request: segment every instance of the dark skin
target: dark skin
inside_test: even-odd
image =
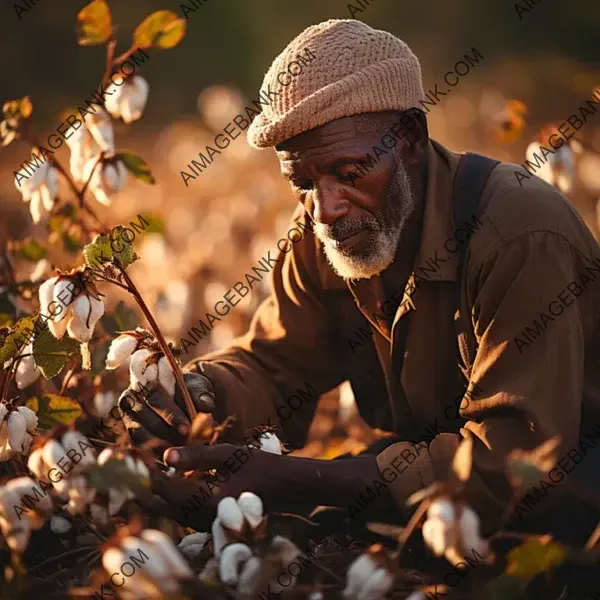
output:
[[[358,178],[350,176],[356,172],[357,165],[375,145],[381,146],[381,138],[399,119],[399,113],[373,113],[377,128],[364,134],[356,116],[336,120],[286,141],[276,148],[283,177],[289,180],[296,198],[303,206],[310,219],[328,225],[347,218],[355,218],[368,213],[377,218],[378,211],[387,201],[387,192],[395,174],[396,160],[400,160],[408,174],[417,203],[423,203],[425,193],[422,176],[428,138],[425,115],[419,111],[410,135],[398,140],[394,150],[380,157],[379,162]],[[185,479],[169,478],[160,473],[154,476],[152,486],[153,494],[146,494],[139,502],[151,513],[169,516],[183,524],[205,531],[214,518],[218,501],[225,496],[237,496],[244,491],[253,491],[261,497],[267,510],[286,503],[301,501],[308,505],[348,506],[379,474],[375,455],[364,455],[341,460],[320,460],[278,455],[255,450],[250,461],[253,468],[240,467],[200,509],[186,516],[182,509],[192,495],[200,493],[197,484]],[[179,446],[165,450],[164,462],[179,471],[216,469],[223,466],[239,447],[228,444],[212,446]],[[190,424],[186,417],[181,417],[181,411],[166,407],[160,410],[170,416],[170,423],[159,424],[151,409],[142,409],[136,416],[139,437],[156,436],[178,444],[180,434],[165,435],[165,427],[179,428]],[[411,235],[402,235],[396,256],[406,256]],[[394,262],[387,271],[398,269]],[[398,130],[398,137],[402,137],[402,130]],[[355,248],[360,251],[360,241]]]

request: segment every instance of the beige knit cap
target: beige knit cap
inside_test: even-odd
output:
[[[302,32],[276,57],[264,78],[261,89],[266,97],[270,85],[271,101],[253,121],[248,130],[248,143],[255,148],[269,148],[301,133],[318,127],[336,119],[362,113],[407,109],[419,105],[419,100],[424,98],[420,63],[407,44],[388,32],[374,29],[358,20],[351,19],[345,20],[333,19],[309,27]],[[305,56],[302,71],[290,78],[287,65]],[[308,63],[306,49],[315,57]],[[282,71],[287,75],[277,80]],[[280,82],[290,82],[286,87]]]

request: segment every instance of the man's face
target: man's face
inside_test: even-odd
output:
[[[323,244],[325,253],[335,272],[345,279],[365,279],[381,273],[393,262],[402,230],[415,208],[415,198],[412,185],[418,160],[419,145],[409,143],[406,138],[399,141],[391,134],[386,137],[387,150],[382,143],[382,136],[399,120],[399,114],[379,113],[366,116],[342,118],[288,140],[276,148],[283,176],[288,179],[296,196],[313,222],[314,233]],[[376,119],[377,126],[373,128],[363,126],[366,119]],[[373,146],[377,146],[386,153],[376,158]],[[367,153],[374,158],[370,167]]]

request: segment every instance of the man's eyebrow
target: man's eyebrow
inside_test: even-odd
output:
[[[364,159],[364,153],[357,153],[355,154],[347,154],[334,160],[331,162],[324,165],[328,171],[349,165],[355,165]],[[288,163],[281,171],[282,176],[286,179],[292,179],[295,175],[293,166],[296,161],[290,159],[281,163]]]

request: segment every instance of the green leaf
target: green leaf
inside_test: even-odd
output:
[[[113,256],[113,252],[111,248],[109,239],[103,235],[97,235],[92,242],[84,247],[83,252],[87,266],[94,269],[99,269],[112,260]]]
[[[110,236],[111,242],[113,245],[113,255],[123,268],[125,268],[134,262],[139,258],[134,249],[132,242],[133,238],[131,234],[132,230],[123,226],[119,225],[111,230]],[[114,248],[122,248],[119,252],[115,252]]]
[[[144,221],[149,223],[146,227],[145,225],[144,233],[155,233],[164,234],[166,230],[165,220],[160,216],[152,214],[153,215],[140,215]]]
[[[138,155],[128,151],[124,151],[117,153],[116,158],[122,160],[128,171],[132,173],[136,178],[145,183],[151,184],[155,184],[155,180],[151,173],[149,165]]]
[[[134,46],[141,48],[147,48],[154,46],[165,49],[171,48],[177,45],[185,35],[186,29],[186,20],[180,17],[174,12],[166,10],[160,10],[151,14],[138,25],[134,32],[133,39]]]
[[[26,406],[37,413],[38,421],[38,426],[43,429],[51,429],[60,424],[67,425],[72,425],[83,412],[79,403],[75,400],[67,397],[50,394],[46,394],[39,400],[35,397],[29,398],[26,402]]]
[[[34,331],[34,326],[37,319],[37,314],[32,316],[24,317],[20,319],[12,326],[11,330],[4,339],[0,349],[0,365],[14,356],[26,346],[31,341]]]
[[[82,9],[77,16],[77,24],[76,28],[79,45],[97,45],[102,44],[112,37],[112,23],[110,9],[104,0],[94,0]]]
[[[19,252],[22,257],[31,262],[36,262],[44,258],[47,253],[46,249],[42,246],[35,240],[31,238],[27,238],[29,239],[24,240]]]
[[[77,352],[79,345],[77,341],[66,336],[59,340],[54,337],[46,326],[36,337],[33,346],[34,359],[41,372],[47,380],[58,375],[68,361],[71,356]]]
[[[118,489],[128,489],[135,493],[136,491],[150,488],[150,481],[148,477],[143,477],[129,470],[126,465],[124,460],[111,459],[102,465],[97,465],[85,475],[89,483],[100,492],[107,493],[111,488]]]
[[[524,543],[512,549],[507,555],[508,563],[506,570],[506,574],[526,582],[529,581],[539,574],[547,572],[563,563],[566,557],[566,549],[560,544],[551,540],[550,536],[543,536],[541,537],[533,537],[529,539]]]

